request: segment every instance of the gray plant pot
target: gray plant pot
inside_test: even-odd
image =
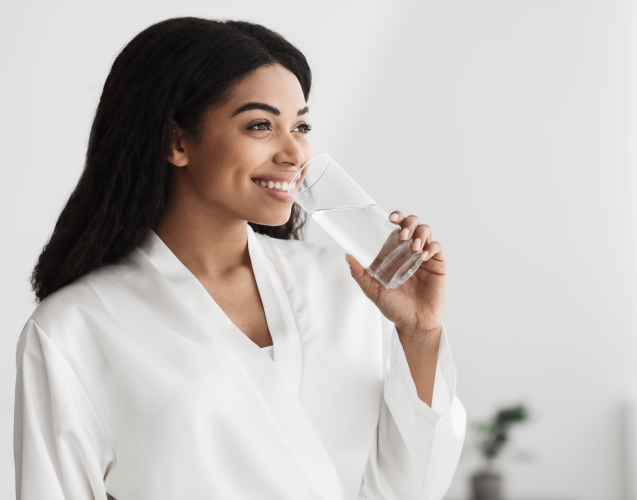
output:
[[[473,474],[471,478],[472,500],[502,500],[502,476],[497,472],[490,470],[483,470]]]

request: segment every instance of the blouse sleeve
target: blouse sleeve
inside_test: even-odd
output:
[[[14,447],[16,490],[16,500],[107,500],[104,482],[105,475],[115,461],[115,456],[99,419],[87,395],[69,364],[52,342],[33,320],[28,321],[18,341],[16,361],[17,367],[14,428]]]
[[[388,355],[378,424],[359,493],[359,500],[386,500],[399,498],[406,500],[441,500],[447,491],[456,468],[464,440],[466,425],[466,412],[455,394],[455,369],[443,326],[432,405],[433,409],[419,399],[403,349],[394,326],[390,325],[392,334],[383,337],[388,339]]]

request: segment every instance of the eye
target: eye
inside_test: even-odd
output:
[[[253,130],[263,130],[261,131],[269,130],[270,125],[272,124],[268,121],[264,121],[255,124],[248,127],[248,129]]]
[[[307,133],[311,131],[312,130],[312,126],[308,123],[302,123],[295,128],[294,131],[298,131],[303,133]]]

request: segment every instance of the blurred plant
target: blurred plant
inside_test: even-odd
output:
[[[482,438],[477,445],[489,464],[497,457],[508,440],[508,433],[512,425],[526,421],[528,417],[527,409],[522,405],[500,409],[490,421],[474,423],[472,428],[482,434]]]

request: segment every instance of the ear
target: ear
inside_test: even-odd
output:
[[[184,132],[178,124],[173,121],[173,130],[171,147],[170,152],[166,160],[177,167],[184,167],[188,165],[188,156],[185,148],[184,139]]]

